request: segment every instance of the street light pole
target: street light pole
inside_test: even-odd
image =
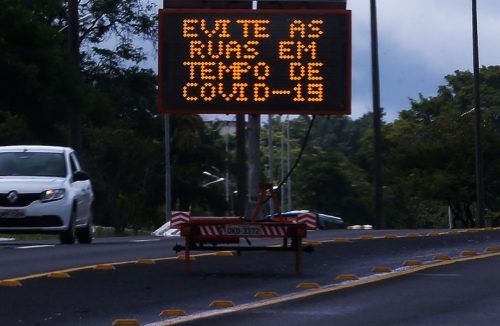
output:
[[[479,58],[478,41],[477,18],[477,0],[472,0],[472,15],[473,43],[474,89],[475,135],[475,147],[476,169],[476,186],[477,208],[477,218],[481,228],[485,227],[485,220],[484,211],[485,207],[484,198],[483,158],[483,155],[481,137],[481,121],[480,88]]]
[[[375,212],[375,217],[379,227],[379,228],[386,228],[383,210],[383,199],[382,176],[382,162],[381,119],[380,96],[379,73],[378,50],[377,13],[376,15],[376,0],[370,0],[371,24],[371,43],[372,65],[373,106],[373,117],[374,139],[374,190]]]
[[[79,32],[78,4],[78,0],[68,0],[68,48],[71,54],[76,71],[79,73],[80,69]],[[81,155],[82,142],[81,135],[81,114],[79,104],[74,102],[73,103],[69,111],[70,117],[70,141],[71,145],[76,152]]]

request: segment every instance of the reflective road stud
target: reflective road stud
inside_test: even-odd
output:
[[[226,300],[214,300],[216,301],[212,301],[209,305],[210,308],[225,308],[234,307],[234,303],[232,301]]]
[[[357,275],[353,274],[341,274],[336,277],[337,282],[338,281],[348,281],[357,280],[360,278]]]
[[[47,275],[48,278],[61,279],[71,278],[70,277],[70,275],[68,273],[64,272],[53,272]]]
[[[94,267],[95,270],[114,270],[116,269],[114,265],[110,264],[99,264]]]
[[[297,288],[304,289],[309,289],[318,288],[320,287],[318,283],[312,282],[305,282],[297,285]]]
[[[383,266],[375,266],[372,270],[372,272],[377,273],[388,273],[392,271],[393,270],[389,267]]]
[[[184,310],[174,309],[166,309],[168,310],[163,310],[159,315],[159,316],[166,317],[175,317],[186,316],[186,312]]]
[[[265,299],[271,298],[278,297],[278,293],[276,292],[268,292],[262,291],[264,292],[257,292],[254,297],[256,298]]]

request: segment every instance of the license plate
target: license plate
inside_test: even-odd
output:
[[[1,209],[0,212],[0,218],[24,218],[25,216],[25,211],[21,209]]]
[[[225,231],[226,235],[239,236],[261,236],[262,234],[262,230],[261,226],[257,225],[227,225]]]

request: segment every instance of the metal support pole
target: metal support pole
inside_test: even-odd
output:
[[[249,115],[248,130],[248,201],[245,216],[246,218],[255,217],[260,217],[260,212],[253,212],[256,208],[259,194],[259,187],[258,185],[261,171],[260,154],[260,115],[256,114]],[[258,7],[258,1],[252,1],[252,10],[256,10]]]
[[[290,156],[291,158],[290,134],[290,130],[289,117],[287,117],[286,128],[287,146],[286,150],[287,154],[287,171],[289,172],[291,168],[291,163]],[[291,174],[288,178],[287,183],[287,210],[290,211],[292,210],[292,179]]]
[[[226,121],[226,125],[225,144],[225,190],[226,212],[226,216],[230,216],[232,213],[229,197],[230,182],[229,177],[229,121]]]
[[[165,113],[164,118],[164,137],[165,159],[165,206],[166,222],[170,221],[172,208],[171,205],[171,151],[170,128],[170,115]]]
[[[191,262],[190,249],[191,237],[188,235],[185,236],[184,260],[185,260],[184,264],[184,268],[185,274],[189,276],[191,272]]]
[[[273,170],[273,141],[272,120],[272,116],[270,113],[268,116],[268,149],[269,155],[268,153],[269,173],[268,182],[272,185],[274,185]],[[274,213],[274,209],[273,202],[269,201],[270,213],[272,217]],[[271,191],[273,192],[274,191],[271,187]]]
[[[373,97],[373,117],[374,139],[374,191],[375,213],[375,217],[379,227],[382,229],[386,227],[383,211],[383,199],[382,176],[382,147],[381,124],[380,92],[379,77],[378,46],[377,23],[376,4],[376,0],[370,0],[371,24],[371,41],[372,63],[372,75]]]
[[[475,130],[475,148],[476,170],[476,186],[477,208],[477,219],[481,228],[485,228],[485,219],[484,212],[485,208],[484,197],[483,159],[483,154],[481,136],[481,114],[480,91],[479,53],[478,46],[477,14],[477,5],[476,0],[472,0],[472,14],[473,36],[473,48],[474,82]]]
[[[281,136],[280,151],[281,155],[280,160],[280,180],[283,180],[285,173],[284,159],[285,153],[285,129],[284,124],[281,119],[281,117],[279,117],[279,121],[281,126]],[[280,191],[281,201],[281,205],[282,209],[285,209],[285,188],[281,186]]]
[[[170,115],[165,113],[164,118],[164,137],[165,159],[165,204],[166,222],[170,221],[172,208],[171,205],[172,202],[171,197],[171,145],[170,132]],[[167,0],[163,0],[163,8],[167,7]]]
[[[297,237],[295,241],[297,247],[295,248],[296,252],[296,262],[295,271],[297,276],[300,276],[302,273],[302,239],[301,237]]]
[[[254,211],[257,206],[257,203],[259,195],[259,187],[258,185],[261,171],[260,154],[260,150],[259,146],[260,142],[260,115],[256,114],[249,115],[248,140],[248,193],[249,197],[245,216],[248,218],[254,215]],[[260,211],[257,216],[260,217]]]
[[[240,115],[236,115],[236,127],[237,149],[237,164],[238,168],[237,183],[237,213],[240,217],[244,215],[247,202],[247,182],[246,149],[246,128],[245,115],[238,114]]]
[[[80,68],[80,57],[79,46],[80,42],[79,37],[79,28],[78,5],[78,0],[68,0],[68,48],[72,57],[74,65],[79,74]],[[81,156],[82,143],[81,130],[81,120],[80,103],[73,102],[69,111],[70,117],[70,142],[73,149]]]

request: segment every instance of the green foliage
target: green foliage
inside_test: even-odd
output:
[[[22,144],[27,142],[31,137],[30,133],[29,128],[26,122],[22,117],[6,112],[0,111],[0,146],[10,145],[15,144]]]
[[[182,210],[192,210],[194,214],[202,213],[223,216],[227,208],[225,203],[223,183],[214,184],[207,187],[201,187],[208,182],[203,175],[203,171],[211,171],[221,175],[220,171],[224,170],[224,150],[219,134],[208,128],[200,117],[196,115],[178,115],[171,118],[172,138],[172,148],[171,157],[173,182],[172,187],[172,199],[175,209]]]
[[[94,128],[87,129],[86,137],[88,141],[86,153],[90,153],[85,158],[86,168],[90,171],[96,196],[95,209],[95,219],[97,224],[113,225],[117,230],[121,230],[127,226],[152,226],[151,219],[147,216],[154,216],[156,212],[156,207],[162,204],[162,197],[157,195],[162,189],[162,143],[149,139],[125,125],[116,124],[108,127]]]
[[[81,31],[80,39],[84,50],[82,54],[86,62],[95,63],[106,69],[125,65],[131,63],[136,64],[146,59],[144,51],[137,43],[138,38],[152,41],[156,39],[156,6],[152,1],[132,0],[96,0],[80,2],[79,11],[79,17],[89,17],[81,22]],[[65,23],[65,15],[61,19],[61,24]]]
[[[326,214],[340,216],[349,224],[373,224],[373,215],[371,211],[371,189],[365,172],[355,164],[355,155],[360,145],[361,137],[365,134],[367,126],[365,117],[355,121],[345,117],[316,117],[311,133],[301,160],[291,177],[293,190],[292,209],[305,209]],[[292,166],[298,156],[310,123],[310,117],[302,116],[296,119],[290,120],[290,129],[291,159],[290,166]],[[273,144],[274,168],[274,181],[278,175],[282,178],[280,173],[281,149],[281,138],[286,136],[285,129],[278,119],[273,119],[272,123],[274,140],[278,142]],[[268,151],[267,134],[268,125],[262,130],[261,139],[261,151],[266,154],[262,161],[267,173],[268,165],[267,155]],[[283,180],[275,181],[276,185]]]
[[[294,184],[294,190],[297,194],[295,198],[296,205],[302,209],[307,209],[326,214],[341,216],[347,224],[373,224],[373,217],[370,211],[371,190],[369,185],[363,177],[363,171],[353,165],[342,153],[335,151],[322,151],[317,148],[313,148],[307,152],[299,166],[297,174],[293,180]]]
[[[474,115],[472,111],[473,77],[471,73],[456,71],[454,75],[446,76],[447,85],[439,88],[437,96],[412,100],[412,109],[400,112],[400,117],[385,129],[386,139],[386,185],[395,196],[387,198],[389,207],[403,206],[407,208],[417,206],[406,214],[411,221],[422,220],[429,209],[435,207],[435,212],[442,212],[432,220],[428,221],[428,225],[442,225],[447,218],[446,206],[450,206],[456,222],[463,226],[474,226],[476,222],[473,218],[475,198],[475,170]],[[491,189],[497,190],[499,146],[500,135],[496,123],[500,100],[498,95],[500,88],[500,67],[484,67],[481,69],[482,79],[481,90],[485,95],[482,102],[484,107],[482,128],[485,157],[485,182],[488,198],[487,206],[498,207],[498,200]],[[400,207],[396,212],[405,209]]]
[[[79,97],[81,84],[76,76],[76,72],[70,61],[62,36],[51,24],[51,20],[58,13],[58,1],[40,1],[0,0],[0,57],[0,82],[4,86],[0,94],[0,111],[22,116],[31,131],[31,136],[37,140],[63,144],[65,138],[59,133],[58,124],[67,121],[67,106],[71,100]]]

